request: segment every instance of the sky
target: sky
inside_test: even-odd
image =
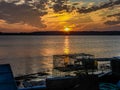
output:
[[[26,32],[45,31],[64,31],[65,28],[69,28],[72,31],[120,31],[120,0],[0,0],[0,32]]]

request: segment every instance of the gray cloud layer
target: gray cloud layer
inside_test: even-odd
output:
[[[8,23],[20,23],[27,24],[37,27],[45,27],[45,26],[42,22],[40,18],[40,16],[44,15],[45,14],[47,13],[45,12],[38,12],[37,10],[31,9],[33,8],[25,4],[20,5],[16,5],[12,3],[2,2],[0,4],[0,19],[2,19],[6,21]]]

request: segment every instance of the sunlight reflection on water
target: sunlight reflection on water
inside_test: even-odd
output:
[[[70,53],[69,48],[69,36],[65,36],[64,45],[64,52],[65,54],[69,54]]]

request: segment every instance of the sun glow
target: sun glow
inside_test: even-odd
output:
[[[64,29],[65,32],[69,32],[71,29],[72,28],[66,27]]]

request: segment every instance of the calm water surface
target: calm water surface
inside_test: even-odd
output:
[[[95,55],[95,57],[107,57],[120,56],[120,36],[0,36],[0,63],[10,63],[11,65],[15,76],[32,73],[43,71],[51,71],[52,67],[52,55],[56,54],[60,54],[77,53],[86,53]]]

